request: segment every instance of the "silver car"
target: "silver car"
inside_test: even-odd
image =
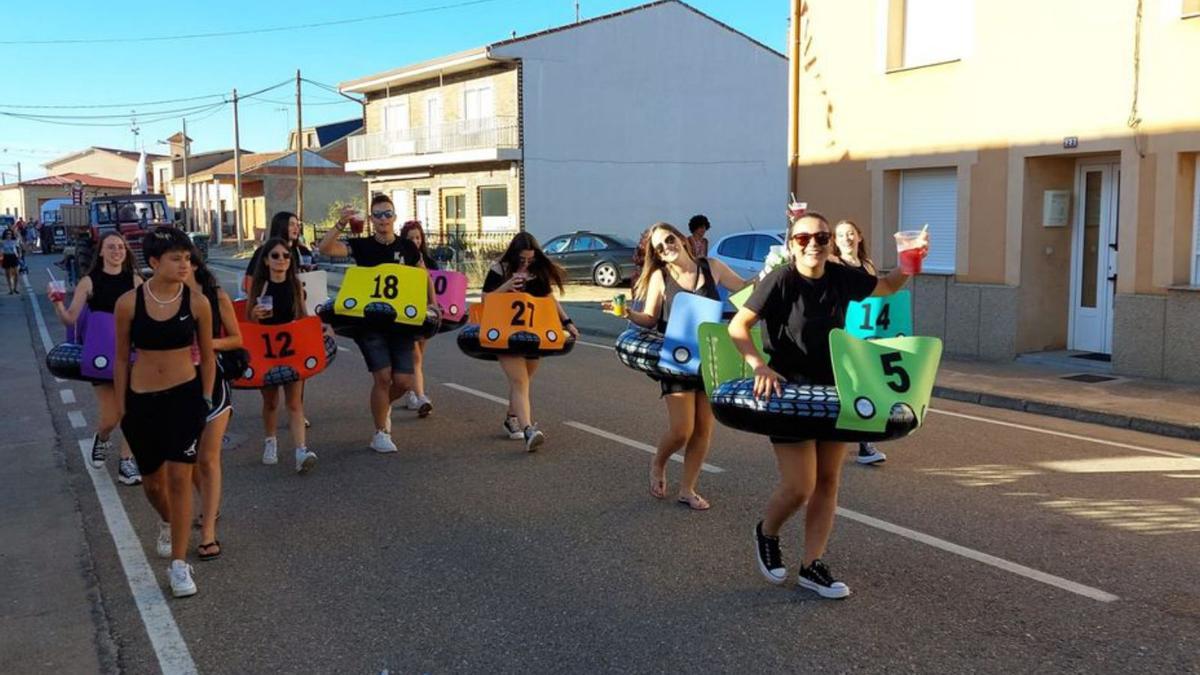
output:
[[[756,231],[745,231],[726,235],[710,248],[709,257],[719,259],[744,279],[751,279],[759,274],[763,267],[765,259],[771,247],[784,245],[784,234],[780,232]]]

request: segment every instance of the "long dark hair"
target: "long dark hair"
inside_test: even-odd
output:
[[[833,228],[831,234],[835,235],[833,239],[833,252],[836,257],[842,259],[843,253],[837,243],[836,236],[836,229],[843,224],[847,224],[854,228],[859,240],[857,247],[856,256],[865,270],[869,266],[869,271],[874,274],[876,267],[867,252],[866,242],[861,229],[854,221],[847,219],[842,219]]]
[[[273,215],[267,235],[267,239],[279,238],[284,240],[290,246],[292,242],[289,238],[289,226],[291,218],[298,217],[294,213],[287,211],[279,211]]]
[[[421,238],[421,244],[419,248],[419,252],[427,267],[434,261],[428,249],[428,238],[419,220],[411,220],[404,223],[400,231],[399,238],[404,240],[408,240],[408,233],[414,230],[419,231]]]
[[[217,292],[221,287],[218,279],[207,266],[198,248],[193,245],[191,252],[191,262],[194,268],[193,275],[197,284],[207,297],[210,293],[214,297],[216,297]],[[214,307],[214,313],[218,308]]]
[[[273,250],[280,246],[294,256],[294,252],[285,239],[276,237],[268,239],[263,245],[262,252],[252,278],[248,301],[247,314],[253,308],[270,278],[269,257]],[[296,266],[289,261],[286,273],[285,283],[291,286],[293,293],[293,313],[297,318],[305,315],[302,287],[297,275]]]
[[[121,242],[125,249],[125,257],[121,266],[121,276],[128,276],[132,279],[136,274],[133,262],[134,255],[127,242],[123,236],[117,231],[109,231],[100,237],[96,247],[95,255],[87,275],[91,276],[102,273],[104,264],[102,252],[106,241],[111,238],[116,238]],[[194,258],[197,254],[193,253]]]
[[[641,246],[643,262],[639,276],[634,285],[634,297],[644,300],[649,281],[655,271],[665,268],[665,263],[654,249],[652,241],[654,231],[662,229],[675,236],[680,255],[685,256],[694,261],[695,259],[687,242],[687,238],[677,227],[665,222],[658,222],[648,228],[644,234]]]
[[[548,287],[552,285],[557,286],[560,293],[564,291],[564,282],[565,274],[562,268],[547,257],[535,237],[527,232],[520,232],[513,237],[505,251],[498,261],[504,280],[508,280],[521,265],[520,252],[527,250],[534,250],[534,260],[528,269],[530,273]]]

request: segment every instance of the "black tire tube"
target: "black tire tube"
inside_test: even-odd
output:
[[[836,388],[831,385],[819,385],[784,383],[782,396],[773,396],[765,402],[755,400],[753,396],[753,378],[724,381],[713,392],[710,401],[715,418],[723,424],[735,429],[752,433],[790,438],[849,442],[879,442],[893,440],[909,435],[918,428],[916,414],[907,404],[898,403],[891,408],[885,432],[877,433],[837,429],[836,424],[841,407]]]
[[[623,364],[632,369],[646,374],[656,381],[675,382],[686,384],[699,384],[703,382],[701,375],[684,375],[664,369],[659,366],[661,348],[665,337],[656,331],[634,326],[623,331],[616,339],[614,348],[618,358]]]
[[[320,373],[315,373],[307,377],[301,377],[299,373],[291,367],[278,366],[271,369],[264,378],[264,386],[277,386],[305,380]],[[324,334],[323,339],[324,351],[327,359],[326,369],[335,361],[338,350],[338,345],[332,337]],[[261,389],[262,387],[239,385],[235,381],[230,383],[234,389],[245,390]]]
[[[82,352],[83,346],[79,344],[64,342],[53,347],[46,355],[46,362],[47,368],[51,374],[58,378],[84,382],[111,382],[111,380],[96,379],[85,377],[81,371]]]
[[[463,326],[456,336],[458,346],[463,353],[472,358],[495,361],[498,355],[509,355],[529,357],[545,357],[566,355],[572,351],[577,340],[564,330],[566,336],[563,349],[557,350],[543,350],[540,346],[540,340],[536,334],[525,332],[514,333],[510,338],[509,350],[496,350],[482,347],[480,340],[480,325],[468,323]]]
[[[440,332],[441,316],[440,306],[430,305],[427,309],[425,322],[419,326],[396,323],[394,310],[385,303],[369,303],[364,310],[364,317],[350,317],[336,314],[333,310],[333,299],[318,304],[315,313],[323,322],[331,326],[336,335],[354,338],[360,328],[375,330],[387,330],[398,334],[409,335],[419,338],[429,338]]]

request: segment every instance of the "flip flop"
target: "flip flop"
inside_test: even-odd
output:
[[[679,496],[677,500],[678,503],[687,505],[691,510],[702,511],[710,509],[711,507],[710,503],[700,495],[693,493],[691,495]]]
[[[649,491],[652,497],[659,499],[664,499],[666,495],[666,476],[664,471],[663,477],[650,476],[650,482]]]
[[[219,540],[215,540],[208,543],[203,543],[198,546],[197,553],[199,560],[204,561],[212,560],[220,557],[222,550]],[[212,554],[211,550],[216,547],[216,552]]]

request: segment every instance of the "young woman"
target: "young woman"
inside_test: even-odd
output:
[[[93,261],[91,269],[77,284],[69,307],[64,306],[63,298],[51,294],[51,302],[59,319],[67,326],[75,326],[85,306],[93,312],[114,313],[117,300],[124,294],[140,285],[143,280],[134,272],[133,257],[123,236],[116,232],[110,232],[101,237],[98,246],[99,254]],[[103,467],[111,447],[111,434],[120,421],[113,383],[93,383],[100,415],[99,425],[94,435],[91,453],[91,461],[94,468]],[[122,439],[117,480],[126,485],[139,485],[142,479],[127,442]]]
[[[370,406],[376,430],[368,447],[380,453],[394,453],[398,450],[391,436],[390,404],[414,387],[414,338],[387,331],[362,329],[355,339],[373,379],[370,397]],[[412,243],[397,236],[395,230],[395,208],[388,196],[380,194],[371,199],[370,216],[373,227],[373,236],[353,238],[347,240],[339,239],[355,212],[353,208],[345,209],[334,228],[327,232],[318,247],[322,254],[337,257],[352,256],[357,266],[370,267],[388,263],[397,263],[423,267],[420,255]],[[429,287],[429,303],[435,302],[433,292]]]
[[[815,212],[808,212],[790,223],[787,244],[792,263],[778,267],[757,284],[753,293],[729,325],[730,336],[755,373],[754,395],[763,399],[779,393],[781,382],[834,384],[828,341],[830,330],[843,326],[848,303],[874,295],[887,296],[901,289],[909,279],[898,269],[879,279],[828,263],[832,234],[827,220]],[[797,583],[827,598],[844,598],[851,592],[844,583],[837,581],[821,559],[833,526],[841,468],[845,453],[845,443],[797,438],[771,437],[781,480],[767,505],[765,516],[755,527],[756,554],[760,571],[769,582],[781,585],[788,575],[779,546],[779,532],[787,520],[805,504],[805,549]],[[762,336],[769,363],[762,360],[752,341],[749,329],[761,318],[766,323]]]
[[[834,228],[835,241],[834,254],[829,260],[877,277],[877,269],[867,252],[867,248],[860,227],[851,220],[840,220]],[[875,464],[887,460],[886,455],[869,442],[859,442],[858,447],[857,462],[866,465]]]
[[[536,297],[552,297],[552,286],[557,286],[561,293],[563,288],[564,271],[546,256],[535,238],[526,231],[514,236],[503,255],[489,270],[482,288],[483,295],[502,292],[523,292]],[[544,435],[532,421],[530,386],[539,363],[538,359],[512,355],[499,355],[498,360],[509,384],[509,406],[503,425],[505,431],[511,439],[524,439],[528,451],[533,452],[545,441]],[[580,333],[559,302],[555,299],[558,314],[565,329],[577,339]]]
[[[672,225],[660,222],[651,227],[643,253],[645,264],[634,287],[634,298],[642,303],[642,311],[626,310],[627,319],[640,326],[665,331],[673,300],[678,293],[691,293],[719,301],[718,285],[734,292],[741,290],[748,283],[719,260],[694,257],[684,235]],[[662,380],[660,384],[668,415],[668,429],[660,439],[650,467],[650,493],[654,498],[665,499],[667,487],[667,464],[671,456],[682,448],[686,454],[677,500],[695,510],[706,510],[711,507],[708,501],[696,492],[697,481],[709,447],[714,418],[702,384],[686,384]]]
[[[21,260],[22,250],[21,241],[17,238],[13,228],[7,228],[0,237],[0,266],[4,270],[9,289],[9,294],[19,294],[19,268]]]
[[[710,228],[710,223],[706,216],[699,214],[694,216],[689,220],[688,227],[690,235],[687,239],[691,254],[693,258],[701,258],[707,256],[709,245],[706,235]]]
[[[232,416],[232,391],[218,360],[212,405],[206,416],[206,423],[199,441],[199,455],[194,478],[194,485],[200,497],[201,508],[199,520],[201,535],[197,553],[201,561],[216,559],[221,553],[221,545],[216,532],[216,524],[219,517],[222,488],[221,452],[224,435]],[[193,271],[191,290],[207,299],[212,315],[212,341],[214,353],[242,348],[242,340],[235,310],[230,298],[221,287],[218,280],[205,265],[198,251],[193,247],[191,254]]]
[[[292,264],[292,249],[284,239],[270,239],[262,246],[263,254],[252,278],[246,313],[250,320],[267,325],[287,324],[306,315],[301,286],[296,273],[296,266]],[[306,444],[302,389],[303,381],[283,385],[289,419],[289,427],[294,447],[296,473],[305,474],[314,467],[317,455],[306,448]],[[280,386],[268,386],[260,389],[263,401],[262,414],[265,435],[262,464],[272,465],[278,463],[276,429]]]
[[[183,232],[171,227],[157,227],[145,236],[142,249],[154,274],[148,281],[121,296],[115,307],[116,343],[114,386],[122,430],[143,473],[143,486],[149,500],[161,518],[157,553],[172,560],[168,575],[174,597],[185,597],[197,593],[190,566],[185,562],[191,526],[193,468],[197,458],[196,446],[212,404],[216,371],[212,340],[212,313],[208,303],[194,296],[187,283],[191,275],[191,243]],[[192,344],[198,343],[200,362],[199,373],[193,362]],[[137,361],[130,366],[131,349],[138,351]]]
[[[423,338],[415,340],[413,353],[414,385],[400,400],[408,410],[415,410],[421,418],[427,417],[432,411],[432,405],[425,391],[423,372],[423,358],[427,340]],[[420,222],[415,220],[406,222],[401,229],[400,237],[412,243],[419,253],[426,268],[430,270],[435,270],[439,269],[437,264],[429,252],[424,232]]]
[[[266,236],[266,240],[275,239],[283,239],[292,250],[292,262],[298,273],[310,271],[315,268],[312,251],[301,243],[300,239],[301,231],[301,224],[297,216],[293,213],[285,211],[274,213]],[[264,250],[264,246],[259,246],[253,253],[246,268],[242,283],[242,290],[247,293],[254,273],[258,266]]]

